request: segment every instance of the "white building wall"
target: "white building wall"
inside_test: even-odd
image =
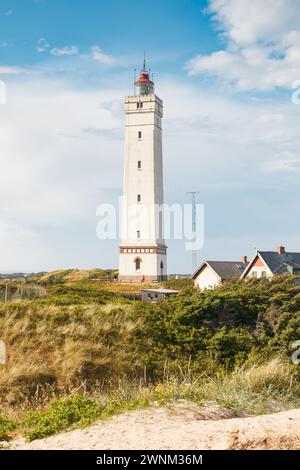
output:
[[[120,265],[119,267],[120,273],[126,273],[125,276],[139,276],[137,280],[141,280],[143,276],[145,280],[157,280],[156,278],[160,275],[161,271],[160,265],[161,261],[166,264],[166,255],[155,254],[133,253],[129,253],[120,255]],[[137,257],[141,259],[141,269],[138,271],[135,270],[135,261]],[[167,267],[165,264],[164,269],[162,274],[167,271]],[[129,267],[133,267],[131,271]],[[135,280],[134,278],[131,280]]]
[[[272,277],[273,275],[272,271],[266,266],[254,266],[256,265],[252,266],[245,277],[247,278],[252,277],[262,278],[263,277]],[[256,272],[256,276],[255,274]]]
[[[195,287],[201,290],[207,289],[209,288],[211,289],[221,284],[221,281],[219,277],[210,267],[206,265],[200,272],[196,278],[195,277],[194,283]]]

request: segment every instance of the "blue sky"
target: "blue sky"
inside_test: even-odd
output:
[[[165,103],[164,140],[165,193],[167,202],[188,202],[187,191],[200,190],[199,202],[205,203],[205,244],[197,259],[238,259],[245,254],[252,255],[254,246],[270,250],[283,243],[289,251],[299,251],[299,174],[300,166],[299,119],[300,107],[292,103],[293,85],[297,89],[300,78],[300,4],[295,0],[216,0],[112,1],[80,0],[0,0],[0,78],[6,85],[6,104],[0,105],[0,158],[2,170],[0,176],[0,271],[30,270],[47,270],[66,267],[116,267],[118,262],[118,242],[100,242],[96,237],[96,207],[103,202],[116,203],[122,191],[124,117],[123,97],[132,92],[133,69],[140,67],[145,49],[155,77],[156,91]],[[183,242],[169,241],[169,272],[191,272],[191,255],[185,251]]]
[[[16,60],[23,65],[38,62],[38,58],[34,52],[37,40],[44,36],[53,47],[58,47],[65,44],[79,44],[82,51],[87,51],[92,44],[100,44],[103,49],[108,50],[115,56],[129,56],[139,58],[145,49],[161,63],[161,68],[168,70],[169,63],[174,63],[174,57],[188,59],[191,54],[199,52],[199,37],[201,41],[201,51],[206,53],[213,50],[218,38],[212,31],[207,17],[199,13],[206,6],[206,2],[199,0],[188,0],[176,1],[172,0],[135,1],[114,0],[110,2],[95,0],[77,0],[70,5],[70,0],[23,0],[7,1],[3,0],[1,4],[2,15],[0,22],[2,38],[11,42],[13,47],[3,52],[3,58],[8,63],[13,64]]]

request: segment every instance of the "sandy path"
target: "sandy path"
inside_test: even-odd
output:
[[[300,409],[292,410],[275,414],[244,418],[232,418],[230,412],[223,412],[215,408],[200,409],[195,405],[185,402],[181,402],[169,408],[154,408],[146,410],[132,412],[115,417],[108,421],[91,426],[85,429],[75,430],[48,438],[27,443],[23,439],[19,439],[10,443],[10,449],[93,449],[104,450],[115,449],[119,450],[132,449],[155,449],[159,450],[170,449],[249,449],[300,449]]]

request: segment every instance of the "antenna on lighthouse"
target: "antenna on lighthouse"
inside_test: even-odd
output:
[[[136,74],[137,71],[135,67],[134,70],[134,82],[133,83],[134,91],[133,95],[135,95],[135,85],[137,77]]]
[[[192,198],[192,232],[195,236],[196,238],[197,222],[197,213],[196,196],[201,193],[198,191],[190,191],[192,192],[187,192],[187,194],[190,194]],[[196,272],[197,266],[197,250],[193,248],[192,253],[192,273]]]

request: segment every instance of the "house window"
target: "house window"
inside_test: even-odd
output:
[[[140,203],[141,203],[141,196],[139,193],[137,196],[137,202]]]
[[[138,131],[138,139],[141,140],[142,138],[142,131]]]
[[[140,239],[141,238],[141,234],[139,229],[137,232],[137,239]]]
[[[267,276],[267,272],[266,271],[262,271],[261,273],[261,277],[264,278],[268,277]]]
[[[142,167],[142,162],[140,161],[138,161],[138,169],[140,170]]]
[[[259,277],[258,276],[257,271],[253,271],[252,273],[252,277],[255,278]]]
[[[141,267],[141,260],[140,258],[136,258],[134,262],[135,262],[135,267],[136,271],[140,271]]]

